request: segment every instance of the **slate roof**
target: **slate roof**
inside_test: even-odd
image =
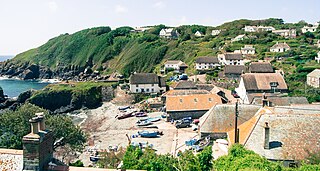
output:
[[[280,97],[275,96],[271,97],[267,97],[267,100],[271,102],[272,104],[272,106],[289,106],[295,104],[309,104],[309,103],[306,97]],[[260,93],[260,96],[257,96],[252,99],[252,104],[261,105],[262,103],[262,93]]]
[[[243,65],[226,65],[224,71],[225,74],[237,74],[241,75],[245,70],[245,66]]]
[[[217,57],[199,57],[196,59],[196,63],[219,63],[219,61]]]
[[[178,81],[180,82],[175,82],[172,86],[172,88],[176,90],[181,89],[197,89],[196,83],[192,81]]]
[[[212,107],[217,104],[221,104],[222,102],[220,96],[219,96],[215,94],[195,94],[191,95],[171,96],[167,96],[166,103],[166,110],[169,111],[191,111],[204,110],[208,110]]]
[[[315,77],[320,78],[320,69],[316,69],[314,70],[306,76],[310,77]]]
[[[252,73],[273,73],[274,71],[270,63],[268,62],[252,62],[249,67],[249,71]]]
[[[243,58],[241,53],[225,53],[224,56],[225,54],[225,59],[228,60],[242,60]]]
[[[137,73],[132,75],[131,74],[130,80],[130,84],[157,84],[161,87],[165,87],[165,82],[164,78],[161,77],[153,73]]]
[[[225,104],[221,105],[217,105],[212,108],[204,115],[200,118],[200,132],[203,133],[226,133],[233,129],[234,129],[235,117],[235,105]],[[239,105],[239,115],[241,118],[238,123],[239,125],[243,123],[253,117],[255,114],[260,108],[260,106],[254,105]]]
[[[247,74],[242,74],[242,78],[244,82],[245,87],[247,91],[250,90],[270,90],[271,88],[271,87],[270,83],[275,82],[279,83],[278,84],[277,89],[280,90],[286,90],[288,89],[284,79],[282,75],[278,73],[245,73]]]
[[[263,108],[252,118],[239,126],[239,136],[240,144],[244,144],[245,147],[269,159],[276,160],[303,160],[308,156],[308,152],[318,152],[320,149],[320,105],[314,105],[310,107],[312,105],[300,105],[300,107],[281,107],[271,108],[269,107]],[[264,128],[266,121],[270,128],[270,142],[269,140],[270,149],[264,149]],[[233,143],[234,131],[228,132],[229,142]],[[318,110],[309,110],[314,108]]]

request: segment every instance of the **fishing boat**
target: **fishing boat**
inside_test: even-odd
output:
[[[102,158],[98,156],[90,156],[90,161],[92,162],[96,162],[100,159]]]
[[[157,131],[150,131],[152,132],[146,131],[142,131],[137,133],[142,137],[147,138],[153,138],[158,137],[159,132]]]
[[[120,110],[125,110],[130,108],[130,106],[123,106],[118,108]]]
[[[207,146],[210,144],[210,136],[207,136],[207,137],[199,139],[195,144],[193,147],[193,149],[197,152],[201,151]]]
[[[151,122],[156,122],[161,120],[161,118],[160,117],[157,117],[153,118],[149,118],[148,120]]]
[[[123,119],[127,118],[132,117],[134,112],[129,112],[131,113],[126,113],[122,115],[117,117],[117,119],[120,119],[118,120]]]
[[[135,116],[138,117],[146,117],[148,115],[146,113],[142,112],[139,112],[135,113]]]
[[[137,124],[136,122],[137,126],[145,126],[153,124],[150,122],[152,121],[146,120],[142,121],[138,121]]]

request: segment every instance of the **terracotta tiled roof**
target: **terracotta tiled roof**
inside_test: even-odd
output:
[[[271,88],[271,87],[270,83],[275,82],[278,84],[277,89],[283,90],[287,90],[287,86],[284,79],[282,75],[278,73],[245,73],[247,74],[243,74],[242,76],[246,90],[270,90]]]
[[[221,99],[218,95],[214,94],[196,94],[192,95],[172,96],[167,96],[166,103],[166,110],[169,111],[184,111],[203,110],[208,110],[213,106],[217,104],[221,104],[222,103]]]
[[[176,96],[187,95],[202,94],[210,94],[210,92],[206,90],[196,90],[190,89],[192,90],[170,90],[163,94],[163,96]]]

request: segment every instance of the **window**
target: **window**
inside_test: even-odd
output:
[[[142,87],[141,92],[144,92],[144,89]]]
[[[152,87],[151,92],[154,92],[154,88],[153,89]]]
[[[136,83],[136,87],[139,87],[138,83],[137,85]]]
[[[147,87],[146,92],[149,92],[149,88],[148,89]]]
[[[138,88],[137,90],[136,88],[136,92],[139,92]]]
[[[155,84],[150,85],[153,87],[154,85]]]

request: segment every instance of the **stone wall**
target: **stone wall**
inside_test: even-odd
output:
[[[193,119],[197,119],[204,115],[208,110],[203,110],[199,111],[179,111],[173,112],[167,111],[167,112],[169,115],[169,117],[175,120],[181,119],[186,117],[190,117],[190,115]]]

